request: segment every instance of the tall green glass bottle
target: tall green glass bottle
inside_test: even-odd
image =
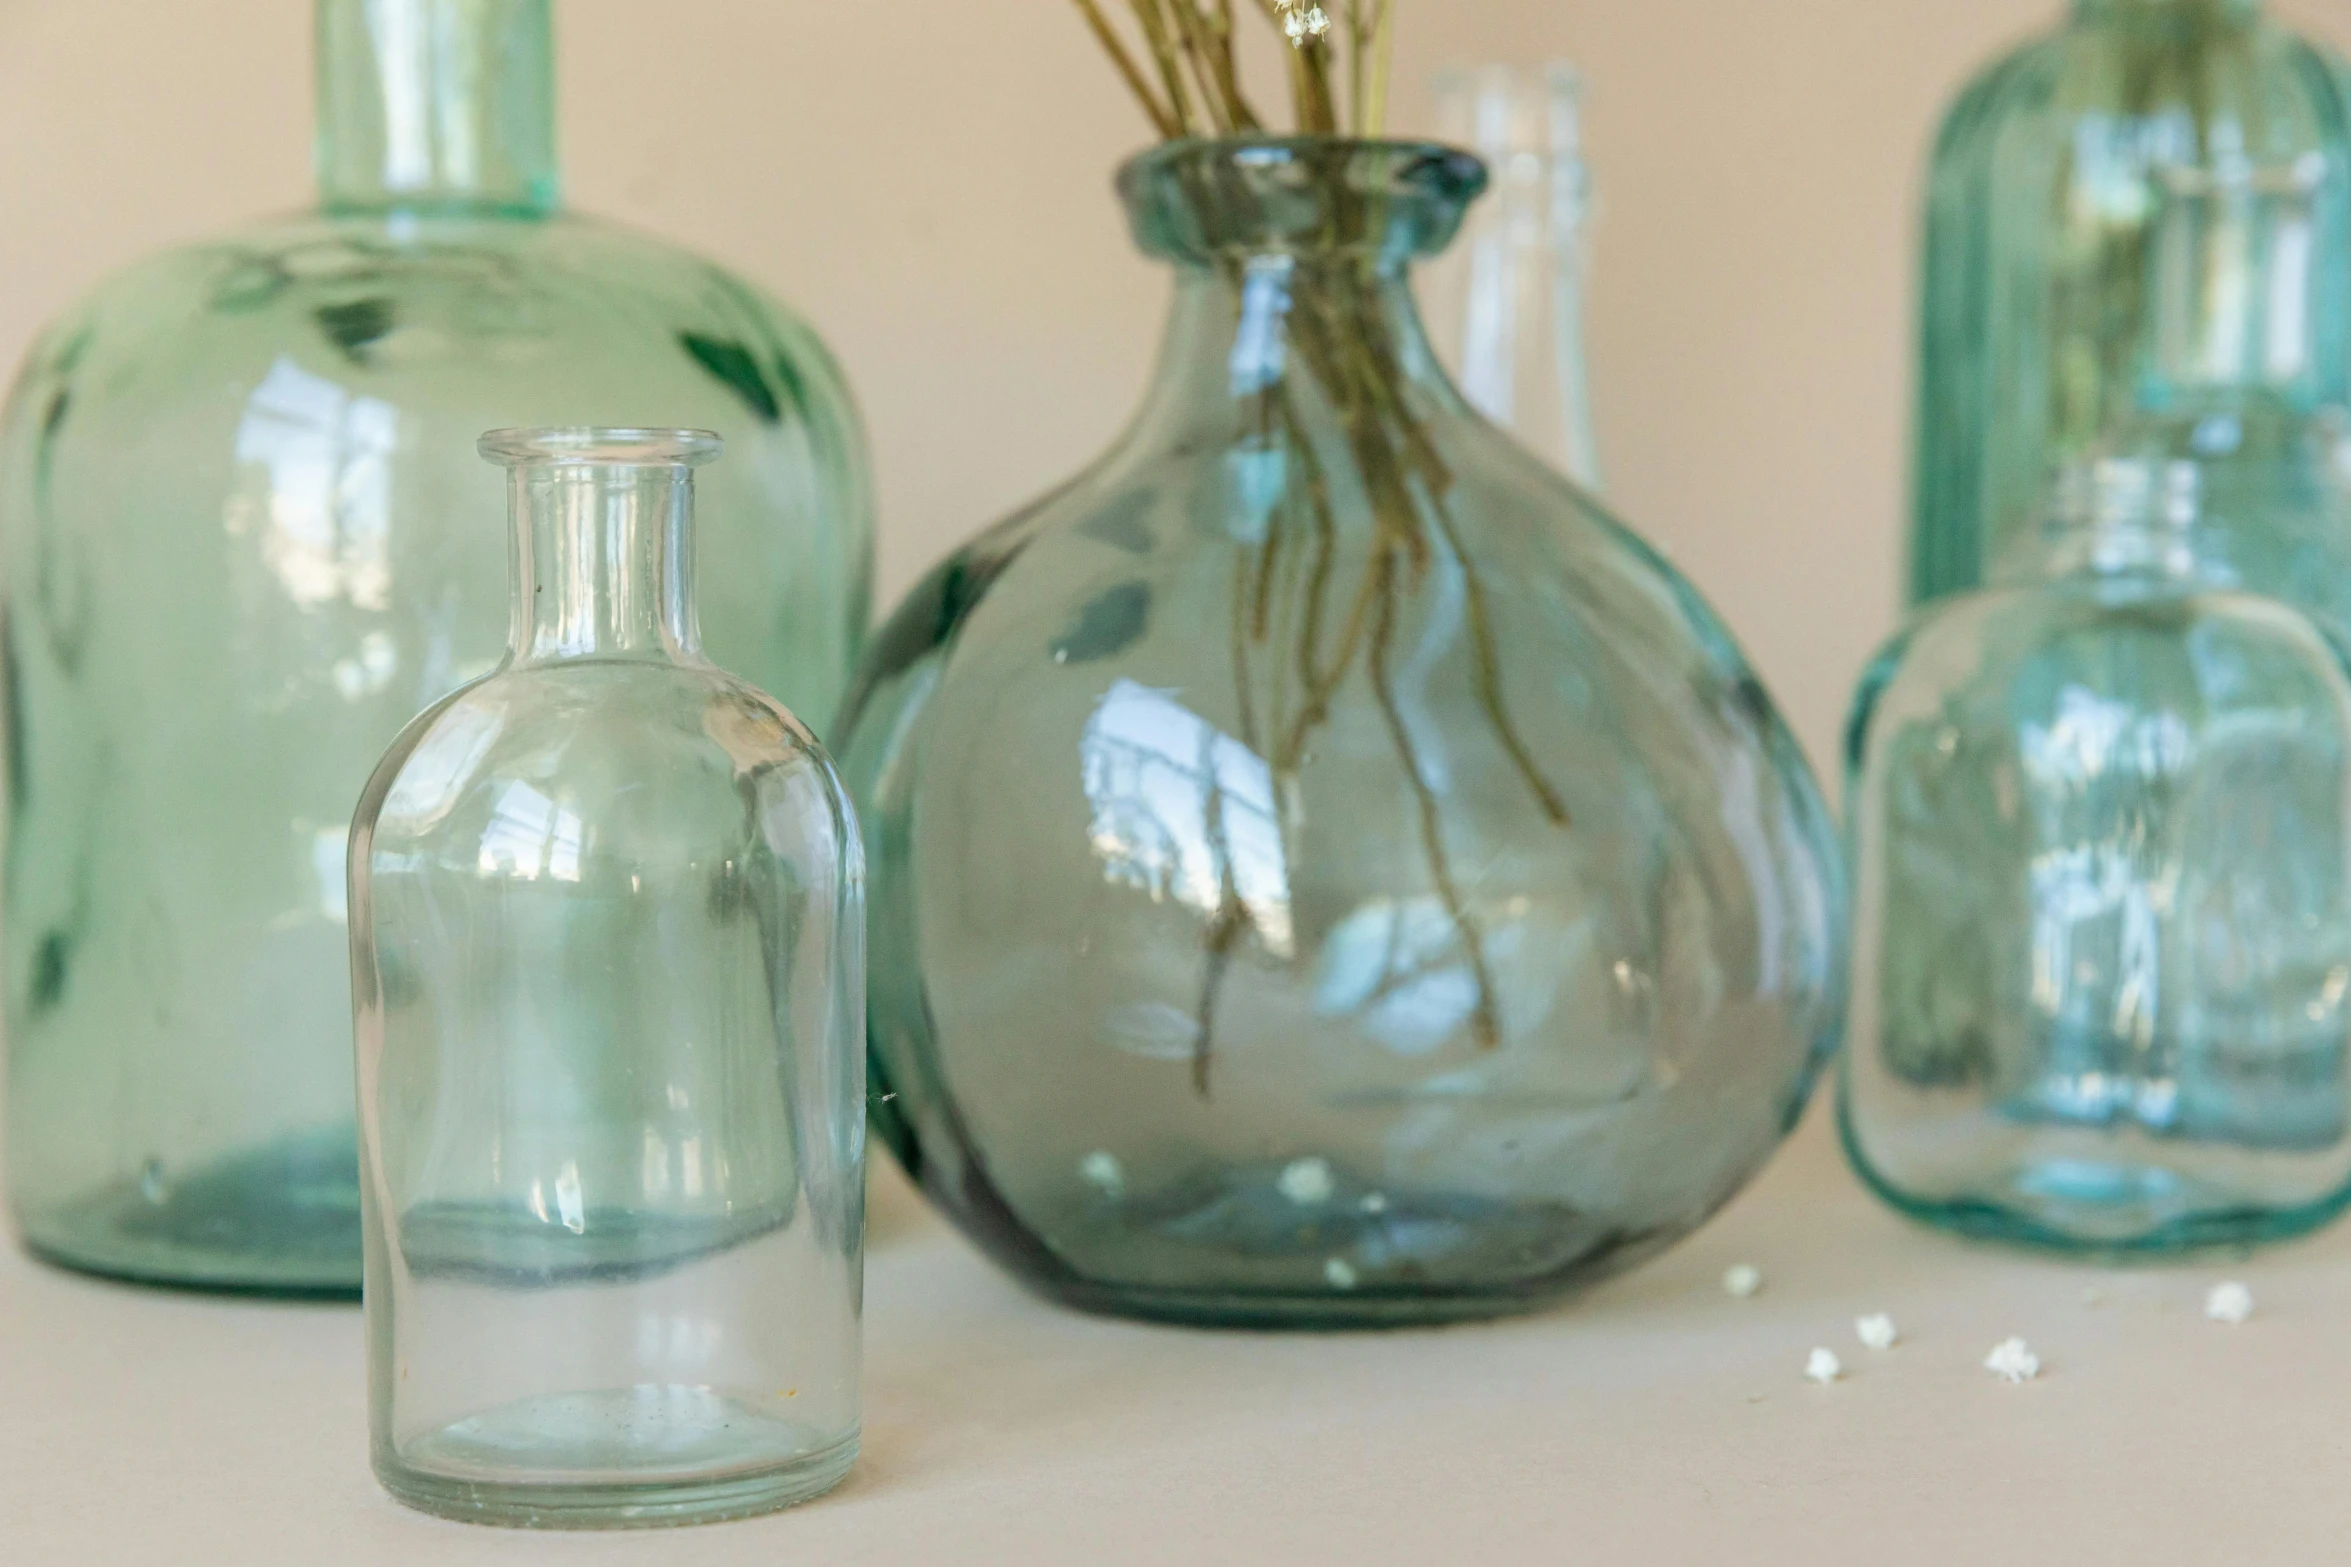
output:
[[[497,664],[508,631],[503,491],[472,449],[482,428],[629,423],[707,427],[725,436],[733,460],[710,480],[703,621],[710,655],[822,724],[866,625],[871,541],[862,439],[839,373],[809,330],[750,286],[673,246],[563,212],[556,191],[549,0],[318,0],[319,209],[151,259],[99,288],[36,346],[0,433],[0,607],[5,612],[7,821],[4,906],[9,1197],[32,1248],[72,1266],[155,1281],[264,1291],[356,1291],[361,1273],[343,873],[347,823],[375,760],[414,713]]]
[[[1950,112],[1929,180],[1910,595],[1917,604],[1982,585],[2036,543],[2058,472],[2123,450],[2198,462],[2219,489],[2274,491],[2302,519],[2322,514],[2351,399],[2351,76],[2332,54],[2268,20],[2258,0],[2075,0],[2070,21],[1991,67]],[[2306,539],[2263,553],[2247,582],[2318,608],[2291,572]]]

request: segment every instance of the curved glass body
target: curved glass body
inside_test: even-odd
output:
[[[2351,1199],[2351,691],[2339,642],[2308,614],[2228,587],[2198,512],[2195,467],[2114,462],[2103,469],[2097,519],[2070,529],[2051,576],[1957,597],[1925,613],[1875,664],[1855,709],[1850,763],[1855,882],[1854,1020],[1840,1107],[1849,1154],[1871,1186],[1906,1213],[1967,1233],[2070,1249],[2155,1251],[2273,1239],[2323,1223]]]
[[[2268,21],[2255,0],[2078,0],[2069,24],[1995,64],[1966,91],[1945,122],[1929,175],[1910,597],[1917,604],[2003,578],[2040,535],[2052,484],[2063,469],[2108,454],[2121,433],[2150,422],[2189,426],[2211,416],[2276,431],[2319,417],[2316,473],[2340,451],[2340,411],[2351,399],[2351,76],[2334,56]],[[2181,455],[2212,466],[2239,454],[2224,436]],[[2254,467],[2275,462],[2280,448],[2255,436],[2241,454]],[[2291,596],[2291,576],[2259,581],[2259,590]]]
[[[836,370],[806,329],[747,285],[677,249],[554,208],[546,0],[320,0],[322,210],[152,259],[97,290],[36,347],[0,432],[0,592],[6,600],[8,811],[5,879],[9,1195],[32,1246],[66,1264],[150,1280],[265,1290],[356,1290],[361,1265],[350,1109],[342,858],[351,803],[383,747],[417,711],[497,664],[506,635],[497,477],[469,454],[482,428],[527,423],[691,422],[723,432],[734,455],[712,478],[712,653],[822,721],[864,630],[870,544],[861,438]]]
[[[1657,1250],[1699,1223],[1757,1170],[1799,1111],[1841,1013],[1842,910],[1839,859],[1815,786],[1763,689],[1688,585],[1551,469],[1472,411],[1436,365],[1409,295],[1410,260],[1445,244],[1482,175],[1467,155],[1411,145],[1300,141],[1178,144],[1132,163],[1123,182],[1141,244],[1177,268],[1177,300],[1156,382],[1137,422],[1099,465],[936,568],[879,635],[843,720],[841,758],[866,826],[875,902],[870,1044],[883,1132],[932,1199],[1026,1282],[1083,1307],[1209,1323],[1322,1327],[1427,1321],[1524,1309]]]
[[[365,1224],[370,1403],[377,1474],[402,1501],[473,1521],[564,1527],[684,1522],[767,1510],[829,1489],[856,1455],[863,1184],[863,879],[854,817],[820,749],[786,710],[702,657],[691,605],[690,471],[717,443],[694,433],[583,431],[490,437],[482,450],[513,467],[516,516],[512,651],[499,671],[445,699],[406,728],[368,785],[353,826],[349,873]]]

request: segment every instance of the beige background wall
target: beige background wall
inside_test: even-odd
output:
[[[1399,102],[1405,127],[1426,124],[1428,74],[1447,58],[1570,56],[1592,80],[1590,135],[1604,208],[1593,331],[1601,435],[1617,508],[1683,563],[1745,641],[1819,762],[1829,764],[1847,690],[1894,615],[1907,415],[1915,192],[1924,148],[1940,107],[1976,62],[2057,14],[2063,0],[1403,0]],[[676,235],[782,290],[827,333],[861,390],[880,467],[886,600],[946,546],[1087,459],[1117,430],[1140,385],[1158,329],[1163,280],[1128,249],[1106,180],[1142,129],[1065,0],[560,0],[567,183],[579,205]],[[309,9],[305,0],[0,0],[0,356],[13,361],[38,326],[99,274],[149,249],[306,199]],[[2295,0],[2280,11],[2351,46],[2351,0]]]

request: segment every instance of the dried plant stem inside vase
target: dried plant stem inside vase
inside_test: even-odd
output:
[[[1449,517],[1450,470],[1407,405],[1379,262],[1335,243],[1324,255],[1287,257],[1290,364],[1252,395],[1251,434],[1260,452],[1279,459],[1286,482],[1258,537],[1236,547],[1230,635],[1242,742],[1269,763],[1278,799],[1288,800],[1342,689],[1358,675],[1367,680],[1413,797],[1429,880],[1459,938],[1475,987],[1470,1023],[1482,1048],[1497,1048],[1502,1034],[1482,928],[1452,864],[1437,790],[1398,695],[1393,655],[1408,598],[1422,591],[1440,554],[1460,573],[1477,700],[1492,731],[1548,820],[1564,829],[1570,814],[1509,715],[1488,592]],[[1145,48],[1131,51],[1096,0],[1074,0],[1157,130],[1168,138],[1257,135],[1264,125],[1243,94],[1235,61],[1233,0],[1128,0]],[[1297,0],[1253,0],[1284,38],[1299,132],[1312,136],[1377,137],[1384,121],[1395,0],[1345,0],[1331,9]],[[1256,924],[1237,885],[1220,792],[1212,781],[1204,826],[1220,890],[1208,929],[1193,1062],[1195,1089],[1211,1092],[1217,1001],[1234,955]],[[1342,571],[1339,485],[1309,434],[1300,400],[1318,396],[1335,416],[1373,534],[1369,557],[1351,582]],[[1373,231],[1382,197],[1333,188],[1329,220],[1334,237]],[[1205,213],[1230,212],[1236,228],[1251,215],[1233,208],[1255,199],[1241,184],[1207,177],[1193,197]],[[1219,263],[1237,302],[1250,282],[1246,262]]]

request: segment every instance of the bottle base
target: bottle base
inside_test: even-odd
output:
[[[1964,1195],[1924,1197],[1885,1178],[1862,1154],[1849,1123],[1840,1115],[1840,1130],[1848,1163],[1871,1193],[1908,1219],[1964,1238],[2024,1249],[2108,1261],[2172,1261],[2212,1253],[2238,1252],[2295,1239],[2329,1225],[2351,1207],[2351,1189],[2301,1204],[2260,1203],[2195,1182],[2166,1167],[2057,1158],[2027,1159],[1986,1175],[1976,1190]]]
[[[1656,1254],[1698,1222],[1641,1229],[1618,1225],[1555,1200],[1505,1201],[1370,1181],[1332,1160],[1283,1164],[1207,1166],[1144,1195],[1070,1206],[1044,1220],[1042,1237],[1018,1219],[998,1192],[968,1182],[947,1205],[972,1236],[1014,1275],[1049,1300],[1094,1314],[1209,1328],[1311,1332],[1410,1329],[1534,1313]]]
[[[60,1268],[132,1283],[213,1293],[357,1301],[361,1292],[362,1245],[355,1132],[349,1127],[287,1140],[178,1174],[153,1165],[146,1173],[68,1202],[18,1210],[18,1221],[31,1254]]]
[[[859,1450],[857,1433],[811,1448],[806,1429],[766,1415],[748,1403],[698,1388],[640,1388],[520,1401],[414,1440],[399,1457],[378,1453],[374,1471],[394,1499],[419,1510],[463,1522],[523,1529],[578,1530],[668,1527],[739,1519],[785,1509],[830,1492],[850,1473]]]

